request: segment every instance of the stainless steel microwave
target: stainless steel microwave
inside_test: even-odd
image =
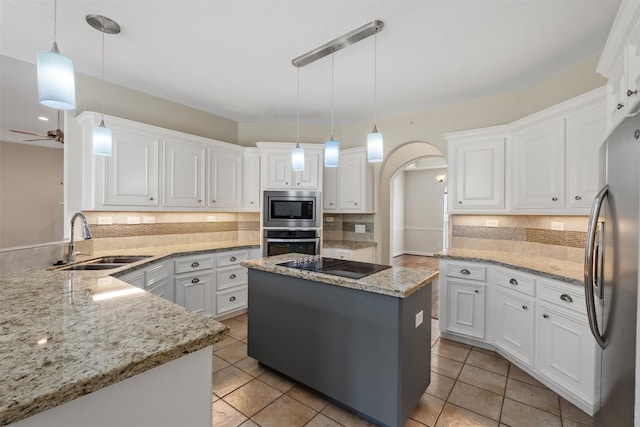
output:
[[[321,228],[321,200],[320,193],[316,191],[264,191],[263,216],[263,227],[268,228]]]

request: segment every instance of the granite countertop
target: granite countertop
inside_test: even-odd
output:
[[[376,242],[363,242],[359,241],[339,240],[323,240],[323,246],[327,248],[338,248],[355,250],[365,248],[378,246]]]
[[[426,269],[399,267],[392,267],[359,279],[355,279],[279,266],[276,264],[287,262],[306,255],[293,253],[274,256],[246,261],[241,264],[248,268],[285,275],[354,289],[402,298],[408,297],[419,289],[427,285],[438,278],[438,272]]]
[[[543,257],[534,256],[523,254],[465,249],[449,249],[434,255],[438,258],[471,261],[486,262],[511,268],[530,273],[541,275],[549,278],[583,286],[584,280],[584,267],[582,263],[578,263]]]
[[[126,271],[171,255],[257,247],[257,244],[242,242],[222,242],[216,243],[125,250],[97,253],[92,257],[112,255],[154,255],[130,267],[122,267],[116,270],[86,271],[34,270],[0,278],[0,355],[0,371],[4,377],[0,384],[0,425],[12,423],[44,411],[211,345],[222,338],[228,331],[228,327],[217,321],[189,311],[178,305],[130,285],[110,275],[115,271]]]

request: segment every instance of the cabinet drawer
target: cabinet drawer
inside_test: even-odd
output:
[[[452,277],[462,278],[471,280],[486,281],[486,267],[470,264],[447,264],[447,276]]]
[[[247,268],[240,266],[235,266],[231,267],[223,268],[217,270],[217,290],[221,290],[229,288],[240,285],[247,284]]]
[[[246,260],[247,260],[247,251],[234,251],[232,252],[227,252],[217,255],[217,266],[220,267],[238,264]]]
[[[247,305],[247,286],[238,286],[216,293],[216,314],[220,315],[230,311],[245,308]]]
[[[182,257],[175,260],[174,269],[174,273],[177,274],[194,271],[197,271],[214,268],[214,256],[210,254],[203,254],[192,256]]]
[[[536,279],[532,277],[515,272],[511,270],[496,268],[496,283],[500,286],[507,288],[513,291],[523,293],[532,296],[536,296],[536,291],[535,287],[536,283]]]
[[[154,264],[147,268],[146,273],[146,283],[147,285],[155,283],[163,279],[168,278],[168,264],[165,262],[159,262],[161,263]]]
[[[555,282],[549,282],[540,280],[540,298],[545,301],[550,303],[558,307],[561,307],[586,316],[586,305],[583,288],[579,286],[566,285]]]

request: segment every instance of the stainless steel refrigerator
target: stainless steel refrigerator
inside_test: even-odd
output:
[[[594,201],[589,222],[585,259],[585,291],[589,321],[594,338],[602,349],[601,385],[600,390],[601,407],[594,417],[596,426],[634,426],[634,414],[636,374],[636,326],[637,316],[640,202],[640,116],[625,119],[604,143],[600,152],[600,180],[603,186]]]

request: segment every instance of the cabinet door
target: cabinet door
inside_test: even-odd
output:
[[[502,349],[532,368],[533,366],[534,348],[533,344],[534,336],[534,328],[535,304],[533,300],[506,293],[498,289],[496,290],[495,323],[495,346]]]
[[[446,286],[447,292],[446,331],[476,338],[484,339],[485,330],[484,326],[485,288],[485,284],[470,284],[452,281],[447,281]]]
[[[160,141],[157,137],[131,131],[113,128],[113,151],[111,156],[100,158],[97,162],[104,161],[104,178],[103,187],[97,189],[103,191],[103,197],[96,201],[106,206],[133,206],[154,207],[158,206],[158,153]]]
[[[513,205],[514,209],[549,208],[562,208],[564,204],[564,166],[565,132],[564,119],[558,119],[539,125],[521,130],[513,135],[512,148],[512,161],[511,178],[513,185]]]
[[[338,198],[337,194],[338,190],[337,180],[338,172],[338,168],[332,167],[330,168],[324,168],[323,173],[323,211],[329,211],[336,210],[338,206]]]
[[[597,353],[596,344],[592,337],[585,317],[585,322],[581,322],[569,316],[564,315],[547,305],[541,305],[538,310],[537,349],[536,369],[541,374],[564,387],[587,402],[595,402],[597,362]]]
[[[161,279],[150,284],[145,285],[145,290],[148,292],[161,297],[170,301],[173,301],[172,292],[172,287],[169,278],[165,277],[166,278]]]
[[[505,146],[504,137],[494,137],[486,140],[452,144],[454,172],[453,183],[452,210],[495,209],[504,209],[504,154]]]
[[[338,190],[338,201],[340,210],[349,211],[357,211],[362,209],[363,203],[363,181],[364,177],[362,160],[357,156],[347,156],[343,155],[340,159],[340,163],[338,173],[338,181],[340,184]]]
[[[164,200],[162,205],[177,207],[204,207],[205,158],[206,150],[204,145],[180,141],[166,140],[164,152],[165,160]]]
[[[293,188],[298,189],[313,190],[318,189],[318,176],[320,160],[320,154],[313,152],[309,152],[309,150],[305,150],[304,170],[302,171],[294,172],[293,179]]]
[[[213,208],[218,208],[241,207],[241,202],[242,156],[238,153],[220,151],[215,148],[210,148],[210,162],[209,160],[210,176],[209,187],[210,189],[209,206]]]
[[[624,87],[623,95],[625,100],[626,108],[628,115],[634,114],[638,111],[640,102],[640,48],[634,44],[628,44],[625,49],[624,56],[625,65],[626,83]]]
[[[605,100],[589,108],[567,117],[567,172],[568,186],[567,203],[568,207],[589,208],[593,199],[599,190],[599,150],[606,137],[606,105]]]
[[[215,290],[214,275],[212,271],[196,273],[190,275],[174,278],[174,288],[175,302],[191,311],[197,312],[208,315],[214,315],[213,311],[215,306]]]
[[[261,206],[260,187],[260,158],[257,149],[255,153],[245,153],[243,160],[243,193],[242,197],[243,203],[243,207],[248,210],[259,210]]]
[[[292,186],[292,175],[291,152],[267,152],[266,154],[267,176],[266,189],[290,189]]]

